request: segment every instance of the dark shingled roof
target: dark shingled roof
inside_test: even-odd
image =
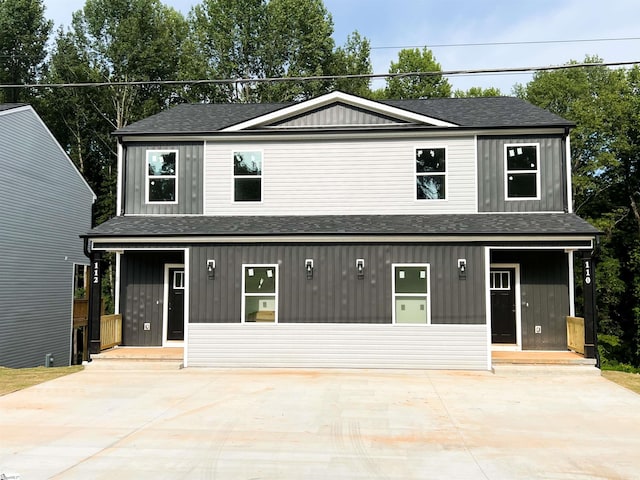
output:
[[[576,215],[560,213],[544,214],[528,214],[386,215],[304,216],[227,216],[223,217],[203,216],[126,216],[116,217],[96,227],[85,236],[92,238],[126,237],[221,236],[328,236],[343,235],[366,236],[389,235],[422,235],[431,236],[454,235],[466,236],[489,235],[526,235],[530,236],[549,235],[598,235],[598,230]]]
[[[385,100],[379,102],[384,104],[465,127],[475,128],[510,127],[542,127],[553,126],[570,127],[574,124],[548,111],[515,97],[479,97],[477,98],[449,98],[406,100]],[[231,126],[284,108],[293,104],[245,104],[226,103],[222,104],[183,104],[144,119],[116,131],[115,135],[136,134],[191,134],[214,133]]]
[[[0,103],[0,111],[5,111],[25,106],[29,105],[25,103]]]

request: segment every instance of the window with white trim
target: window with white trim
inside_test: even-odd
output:
[[[184,271],[182,270],[177,270],[173,272],[173,288],[176,289],[184,289]]]
[[[148,150],[146,153],[146,203],[177,203],[177,182],[178,160],[178,150]]]
[[[243,273],[242,322],[268,322],[277,323],[278,287],[278,265],[243,265]]]
[[[511,272],[507,270],[502,271],[498,270],[492,270],[490,273],[490,290],[496,291],[497,290],[511,290]]]
[[[535,199],[539,198],[539,144],[507,144],[505,147],[505,196],[507,200]]]
[[[237,151],[233,153],[234,171],[234,202],[260,202],[262,199],[262,152],[258,151]]]
[[[416,174],[416,199],[421,200],[446,199],[446,148],[442,147],[436,148],[417,148],[415,152]]]
[[[392,280],[393,288],[393,322],[397,324],[430,324],[430,264],[392,264],[393,276]]]

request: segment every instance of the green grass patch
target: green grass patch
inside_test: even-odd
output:
[[[10,368],[0,367],[0,396],[5,395],[35,385],[63,376],[80,371],[85,367],[78,365],[77,366],[48,368],[44,367],[14,369]]]
[[[602,375],[603,377],[624,387],[635,392],[635,393],[640,394],[640,374],[636,373],[630,373],[618,371],[610,370],[603,370]]]

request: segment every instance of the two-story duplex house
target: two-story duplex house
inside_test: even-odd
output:
[[[375,101],[337,92],[295,104],[209,104],[181,105],[116,131],[119,154],[118,215],[85,236],[97,269],[100,252],[117,252],[117,307],[123,316],[123,344],[141,346],[184,345],[184,366],[287,366],[445,368],[489,369],[492,348],[567,350],[566,316],[574,313],[574,256],[584,257],[586,275],[593,275],[590,256],[598,231],[571,211],[569,136],[572,123],[514,97]],[[588,318],[587,356],[593,356],[593,320]],[[589,304],[594,300],[588,287],[584,295]]]

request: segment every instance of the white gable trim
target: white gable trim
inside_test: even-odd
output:
[[[402,109],[341,92],[336,91],[331,93],[281,109],[277,111],[222,129],[221,132],[235,132],[261,125],[261,124],[270,123],[282,120],[288,117],[295,116],[336,102],[340,102],[384,115],[397,118],[402,120],[442,127],[456,127],[458,125],[412,112]]]

